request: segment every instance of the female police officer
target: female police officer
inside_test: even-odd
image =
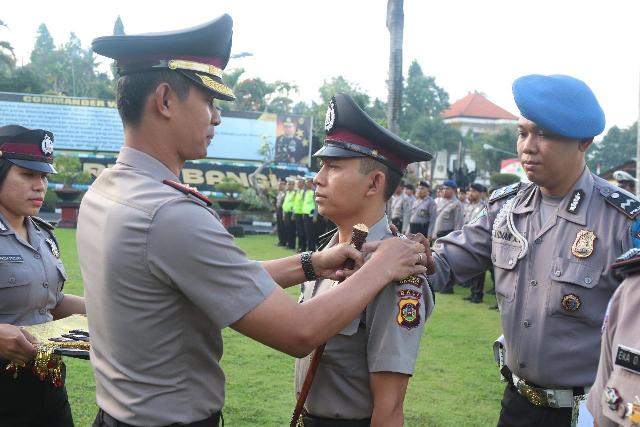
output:
[[[25,128],[21,126],[11,125],[0,127],[0,426],[61,426],[74,426],[65,388],[61,382],[41,381],[29,368],[15,368],[26,364],[36,356],[36,340],[19,326],[38,324],[85,311],[83,298],[62,294],[62,288],[66,277],[59,250],[50,224],[35,216],[42,206],[47,186],[47,175],[56,171],[52,165],[53,145],[53,133],[43,130]],[[62,378],[64,378],[64,365],[62,365]]]

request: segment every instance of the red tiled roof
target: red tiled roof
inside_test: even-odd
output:
[[[479,93],[475,92],[467,95],[453,104],[441,114],[443,119],[458,117],[468,117],[494,119],[499,119],[516,120],[519,118],[493,103]]]

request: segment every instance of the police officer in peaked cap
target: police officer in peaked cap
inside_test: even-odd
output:
[[[47,369],[43,379],[34,370],[37,340],[20,327],[45,323],[85,311],[84,298],[63,293],[64,283],[67,277],[60,255],[60,251],[51,224],[36,216],[42,206],[47,189],[48,175],[57,172],[52,164],[54,136],[51,132],[41,129],[30,129],[17,125],[0,126],[0,426],[63,427],[73,427],[73,420],[65,386],[66,367],[63,362],[57,372],[57,362],[51,361],[53,368]]]
[[[425,276],[415,276],[413,282],[401,281],[392,283],[378,294],[361,313],[354,315],[348,325],[328,340],[304,406],[304,426],[331,427],[402,426],[404,419],[402,408],[409,380],[414,370],[420,342],[426,321],[434,306],[433,296]],[[409,163],[431,160],[430,154],[406,142],[376,123],[347,94],[336,94],[330,102],[326,117],[324,146],[313,155],[322,160],[322,166],[315,178],[317,210],[337,225],[337,229],[325,244],[329,248],[352,239],[352,229],[362,223],[368,228],[367,242],[381,241],[393,237],[385,211],[385,204],[395,190]],[[300,301],[313,301],[326,295],[336,288],[335,280],[314,280],[303,283]],[[311,356],[296,360],[296,392],[299,399],[304,398],[303,387],[310,375]]]
[[[608,267],[622,253],[640,243],[637,236],[640,202],[632,196],[593,174],[585,164],[585,154],[595,137],[605,129],[604,113],[591,89],[582,81],[566,75],[527,75],[513,82],[513,95],[520,112],[516,145],[519,158],[531,183],[511,185],[494,191],[485,210],[462,229],[440,239],[434,247],[434,259],[438,272],[429,278],[436,288],[452,282],[462,283],[494,265],[496,294],[500,308],[505,347],[505,362],[502,372],[507,381],[498,426],[570,426],[578,405],[587,395],[596,377],[602,324],[607,304],[621,280]]]
[[[116,60],[118,72],[117,106],[124,125],[125,141],[115,166],[101,173],[83,199],[78,220],[77,241],[92,339],[91,361],[95,372],[98,412],[94,426],[218,426],[224,399],[224,376],[219,363],[223,348],[221,330],[228,326],[275,349],[302,357],[344,327],[391,280],[424,271],[424,266],[416,265],[418,253],[426,250],[422,244],[394,239],[365,247],[366,252],[374,250],[370,260],[325,298],[298,305],[281,289],[318,277],[345,278],[343,265],[348,258],[363,263],[362,254],[346,244],[324,252],[307,252],[282,259],[262,262],[250,261],[236,245],[205,196],[179,182],[180,170],[186,160],[203,158],[221,120],[214,100],[233,100],[232,90],[223,83],[223,70],[227,64],[232,42],[232,18],[227,15],[194,28],[166,33],[101,37],[93,41],[94,52]],[[392,259],[393,267],[377,262]]]

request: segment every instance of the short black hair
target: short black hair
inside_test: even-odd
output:
[[[398,172],[391,169],[385,165],[370,157],[361,157],[360,170],[361,174],[367,174],[372,171],[377,170],[381,171],[385,176],[385,182],[384,197],[385,201],[388,201],[394,193],[397,187],[399,186],[403,176]]]
[[[188,79],[177,72],[169,70],[152,70],[154,71],[143,72],[130,74],[120,77],[117,83],[117,107],[124,126],[134,126],[140,123],[144,106],[150,94],[162,83],[168,83],[182,101],[188,97],[190,89],[193,84]]]
[[[0,159],[0,190],[1,190],[5,180],[9,172],[9,171],[14,164],[11,162],[5,159]]]

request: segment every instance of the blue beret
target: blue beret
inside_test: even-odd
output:
[[[456,181],[452,180],[445,180],[442,185],[446,187],[453,188],[453,189],[457,189],[457,186]]]
[[[565,137],[577,139],[583,139],[595,137],[604,131],[605,119],[604,113],[591,89],[582,81],[566,75],[526,75],[515,80],[512,87],[514,98],[521,115],[546,130]]]

